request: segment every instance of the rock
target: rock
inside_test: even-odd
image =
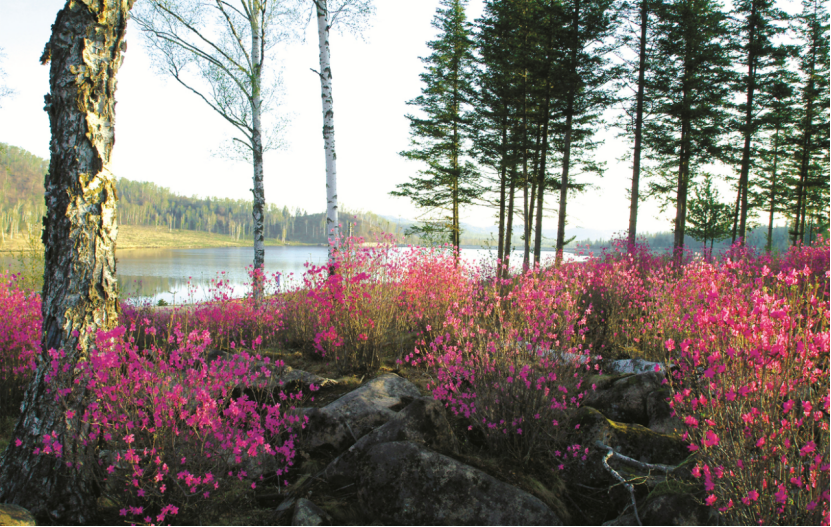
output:
[[[590,391],[583,404],[601,411],[607,418],[621,422],[636,423],[647,427],[650,422],[649,408],[648,401],[651,393],[661,390],[665,374],[657,372],[649,372],[628,376],[615,381],[605,390]]]
[[[330,463],[324,471],[322,476],[334,489],[347,485],[355,481],[358,462],[370,447],[376,444],[388,442],[405,441],[424,444],[434,450],[447,452],[452,450],[454,445],[453,434],[441,403],[430,398],[418,398],[397,414],[389,421],[361,438],[345,452]]]
[[[0,504],[0,525],[9,526],[33,526],[37,525],[35,518],[28,510],[13,504]]]
[[[634,513],[628,513],[630,514],[625,514],[613,520],[607,521],[600,524],[603,526],[621,526],[619,527],[628,526],[635,526],[639,525]]]
[[[393,409],[421,396],[418,388],[407,380],[393,374],[385,374],[370,381],[326,406],[319,409],[313,409],[305,414],[309,419],[307,426],[307,433],[302,436],[301,441],[306,451],[326,451],[340,453],[369,432],[394,418],[396,413]]]
[[[680,419],[671,415],[672,410],[667,400],[671,394],[669,388],[665,386],[660,389],[652,392],[647,397],[647,413],[649,420],[647,427],[651,430],[662,434],[673,435],[680,435],[683,431],[683,425]]]
[[[586,521],[591,524],[597,524],[616,518],[630,503],[630,495],[603,466],[602,460],[607,451],[595,447],[595,442],[599,441],[620,453],[641,462],[676,466],[688,457],[688,449],[680,437],[657,433],[642,425],[622,423],[608,419],[594,407],[582,406],[572,417],[567,427],[572,430],[579,425],[574,442],[590,449],[587,459],[572,465],[567,474],[569,483],[580,489],[598,489],[594,491],[584,490],[571,494],[587,517]],[[612,460],[611,463],[624,477],[632,476],[632,470]],[[603,507],[596,507],[596,500],[604,500],[607,504]],[[646,485],[636,487],[641,494],[647,492]],[[661,480],[657,479],[646,484],[654,484]]]
[[[291,525],[296,526],[310,526],[331,525],[332,521],[329,515],[308,499],[300,498],[296,503]]]
[[[671,494],[663,494],[647,500],[645,504],[638,509],[643,525],[695,526],[719,525],[718,515],[714,509],[700,503],[689,493]]]
[[[367,513],[385,524],[433,525],[440,524],[477,525],[562,525],[561,519],[539,499],[509,484],[499,481],[479,470],[432,451],[419,444],[408,442],[388,442],[370,446],[359,463],[358,501]]]
[[[653,362],[638,358],[633,359],[615,360],[605,365],[604,370],[607,373],[618,373],[616,374],[631,373],[638,374],[650,372],[661,372],[665,371],[664,365],[659,362]]]

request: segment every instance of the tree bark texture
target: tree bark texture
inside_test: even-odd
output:
[[[330,59],[329,34],[330,28],[330,17],[327,0],[314,0],[318,24],[319,52],[322,109],[323,117],[323,132],[326,168],[327,212],[326,223],[329,252],[329,262],[332,263],[339,244],[339,233],[336,161],[332,89],[332,77]]]
[[[635,134],[634,143],[632,184],[630,198],[630,213],[628,233],[628,240],[630,247],[635,245],[637,233],[637,220],[639,196],[639,183],[642,141],[644,95],[645,85],[647,35],[649,15],[647,0],[641,0],[641,30],[639,46],[639,56],[638,89],[636,98]]]
[[[755,92],[755,81],[757,56],[756,43],[756,26],[758,22],[756,12],[756,1],[751,3],[751,13],[748,19],[748,42],[747,51],[748,73],[748,81],[746,95],[746,113],[743,133],[744,137],[739,183],[740,203],[738,234],[741,245],[745,243],[747,217],[748,213],[748,193],[751,144],[753,132],[753,108]]]
[[[50,169],[44,181],[47,212],[44,222],[45,267],[42,311],[43,315],[42,350],[61,349],[66,352],[65,364],[73,365],[86,360],[97,330],[117,325],[119,312],[115,256],[117,229],[115,178],[109,169],[114,138],[116,74],[121,64],[127,18],[134,0],[68,0],[58,15],[41,62],[50,62],[50,94],[45,97],[52,132]],[[83,428],[77,417],[70,420],[55,401],[54,389],[60,385],[70,386],[73,369],[46,386],[48,356],[45,352],[25,395],[13,437],[22,444],[11,443],[0,462],[0,502],[19,504],[40,517],[59,523],[86,523],[93,518],[96,500],[92,484],[84,469]],[[32,454],[47,433],[56,433],[63,448],[62,457]],[[67,401],[69,408],[81,416],[85,397],[77,387]]]
[[[259,13],[254,13],[250,16],[252,35],[252,122],[253,178],[253,198],[252,213],[253,219],[254,257],[253,291],[255,302],[258,306],[264,295],[264,275],[263,277],[265,248],[264,241],[264,211],[265,201],[263,177],[264,173],[263,160],[262,124],[262,99],[261,88],[263,53],[264,44],[258,19]]]

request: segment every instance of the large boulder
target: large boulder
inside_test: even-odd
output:
[[[453,434],[442,404],[432,398],[417,398],[385,424],[362,437],[353,445],[329,464],[321,476],[333,487],[338,488],[353,482],[357,477],[357,464],[370,447],[380,443],[406,441],[423,444],[434,450],[445,452],[453,451],[454,443]]]
[[[562,525],[561,519],[539,499],[519,489],[492,477],[479,470],[432,451],[421,445],[409,442],[386,442],[369,447],[359,463],[358,499],[361,507],[384,524],[435,525],[440,524],[475,525]]]
[[[36,522],[34,517],[27,509],[11,504],[4,504],[0,503],[0,525],[9,526],[35,526]]]
[[[716,525],[720,523],[715,509],[702,504],[690,493],[666,493],[647,500],[645,504],[638,510],[643,525],[694,526]]]
[[[589,392],[583,404],[597,409],[610,419],[621,422],[634,423],[649,427],[650,419],[648,402],[651,393],[661,390],[664,373],[655,371],[627,376],[614,381],[606,389]]]
[[[291,525],[294,526],[313,526],[332,525],[332,519],[328,514],[308,499],[303,498],[299,498],[296,503]]]
[[[370,381],[320,409],[312,409],[304,414],[309,418],[306,430],[301,439],[304,448],[308,451],[326,451],[337,454],[349,447],[369,432],[394,418],[397,410],[421,395],[417,387],[405,379],[393,374],[385,374]]]

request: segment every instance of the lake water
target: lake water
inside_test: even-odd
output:
[[[179,303],[202,300],[210,297],[211,281],[219,277],[230,284],[234,296],[243,296],[249,289],[245,286],[250,282],[247,268],[253,264],[253,249],[245,247],[228,248],[186,249],[150,249],[124,250],[117,253],[117,270],[122,298],[150,301],[156,303],[160,300],[170,303]],[[265,260],[265,271],[267,275],[277,272],[281,273],[283,286],[300,282],[307,261],[315,265],[322,265],[327,259],[327,247],[288,246],[284,247],[266,247]],[[496,250],[462,248],[461,255],[463,259],[472,263],[495,260]],[[521,265],[522,253],[516,250],[512,255],[512,267]],[[546,250],[543,254],[543,262],[554,259],[555,252]],[[8,268],[10,264],[8,258],[3,258],[3,266]],[[573,255],[566,253],[566,259],[575,259]]]

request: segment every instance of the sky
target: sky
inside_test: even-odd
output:
[[[423,65],[419,57],[430,55],[426,43],[437,35],[431,25],[439,0],[375,0],[376,13],[361,38],[335,32],[330,36],[339,199],[340,209],[362,210],[405,219],[417,219],[421,213],[407,199],[391,197],[388,193],[417,173],[421,166],[398,155],[409,146],[409,126],[405,115],[414,111],[405,102],[420,95]],[[211,154],[232,136],[234,129],[191,92],[154,70],[137,27],[128,25],[126,58],[118,76],[113,172],[119,177],[156,183],[181,194],[251,199],[252,168],[244,163],[228,161]],[[264,183],[267,202],[313,212],[325,211],[325,172],[319,78],[309,68],[319,69],[316,24],[306,27],[306,39],[275,47],[271,61],[282,69],[285,93],[279,111],[291,116],[285,149],[266,154]],[[42,97],[47,93],[49,68],[38,61],[51,32],[51,25],[65,0],[0,0],[0,46],[4,51],[5,84],[17,92],[12,99],[4,99],[0,111],[0,142],[18,146],[45,158],[49,157],[49,124]],[[605,176],[590,191],[568,201],[568,229],[580,227],[609,233],[626,229],[630,208],[626,192],[631,183],[630,161],[624,158],[632,147],[605,125],[598,135],[606,141],[596,157],[608,164]],[[640,204],[639,232],[671,231],[670,214],[659,214],[657,203]],[[482,228],[496,224],[495,210],[471,206],[462,211],[462,221]],[[468,15],[471,21],[481,14],[482,0],[469,0]],[[542,223],[545,230],[557,228],[556,215],[552,210]]]

